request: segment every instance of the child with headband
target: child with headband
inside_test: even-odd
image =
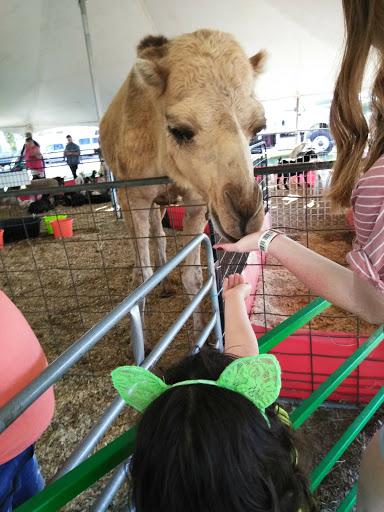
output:
[[[295,434],[290,425],[288,415],[275,404],[281,385],[281,373],[279,363],[273,355],[258,355],[257,340],[249,322],[244,301],[250,295],[250,286],[244,283],[242,276],[235,274],[225,279],[223,289],[225,303],[226,351],[221,353],[215,349],[205,348],[198,353],[187,357],[166,371],[163,381],[148,371],[136,366],[121,367],[111,373],[115,386],[126,402],[143,413],[137,428],[136,448],[131,463],[132,489],[132,504],[138,512],[284,512],[312,511],[317,510],[311,498],[307,481],[298,463]]]

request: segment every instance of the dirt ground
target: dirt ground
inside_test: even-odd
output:
[[[74,219],[74,238],[56,240],[48,234],[43,219],[39,238],[7,245],[0,253],[0,287],[19,307],[33,328],[51,362],[122,300],[134,290],[131,278],[134,261],[131,245],[123,220],[116,220],[112,206],[108,203],[103,205],[85,206],[77,208],[58,208],[56,213],[66,213]],[[130,321],[126,317],[55,385],[56,411],[52,423],[37,443],[37,453],[44,477],[49,480],[116,396],[108,373],[118,365],[134,363],[130,345]],[[307,190],[297,187],[289,192],[272,190],[271,205],[272,224],[313,249],[343,264],[353,236],[344,218],[331,219],[324,203],[310,198]],[[271,328],[315,298],[270,257],[263,270],[264,297],[256,296],[250,321]],[[383,413],[377,413],[319,488],[317,497],[321,511],[334,511],[356,479],[362,448],[384,418]],[[357,411],[326,410],[320,408],[302,427],[303,435],[312,441],[306,451],[312,467],[323,457],[357,415]],[[148,341],[154,344],[161,338],[189,300],[180,284],[180,269],[176,268],[171,275],[177,295],[160,299],[158,288],[151,292],[147,300],[146,331]],[[330,308],[320,317],[311,322],[311,329],[318,330],[356,332],[356,320],[335,308]],[[178,360],[189,351],[193,343],[193,327],[191,319],[158,363],[160,369]],[[99,444],[99,448],[112,440],[135,422],[136,414],[128,408],[122,412]],[[81,511],[90,509],[104,483],[104,478],[62,510]],[[182,233],[166,228],[168,259],[182,247]],[[127,487],[123,486],[108,510],[127,511]],[[16,217],[27,214],[14,207],[0,209],[0,218]],[[371,334],[376,328],[359,321],[360,334]],[[202,306],[207,315],[211,309],[207,298]]]

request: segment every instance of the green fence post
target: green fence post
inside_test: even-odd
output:
[[[338,386],[365,358],[371,352],[375,349],[384,338],[383,328],[381,327],[371,336],[329,377],[295,410],[291,413],[290,418],[293,426],[296,430],[317,408]]]
[[[384,400],[384,385],[367,405],[363,411],[359,415],[350,426],[311,474],[310,477],[310,490],[313,492],[332,468],[337,460],[344,452],[356,437],[383,402]]]
[[[356,502],[357,490],[357,484],[355,484],[343,502],[337,510],[337,512],[349,512],[352,508]]]
[[[116,467],[129,457],[133,453],[136,435],[136,427],[133,427],[73,469],[47,487],[15,510],[18,512],[56,512],[110,471]]]
[[[268,332],[259,338],[259,350],[260,354],[267,353],[282,341],[295,332],[313,318],[329,307],[331,303],[321,298],[317,298],[309,304]]]

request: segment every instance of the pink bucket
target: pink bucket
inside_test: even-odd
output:
[[[57,238],[61,237],[63,238],[68,237],[72,237],[73,235],[73,219],[71,218],[65,218],[63,219],[58,219],[50,221],[50,225],[52,226],[53,230],[54,237]]]

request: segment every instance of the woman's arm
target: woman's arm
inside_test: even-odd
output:
[[[272,240],[267,251],[315,294],[371,323],[384,324],[384,295],[370,283],[351,270],[339,265],[281,234]],[[258,240],[262,233],[255,233],[245,237],[235,244],[218,244],[217,248],[234,252],[248,252],[258,249]]]
[[[244,283],[244,279],[240,274],[236,274],[224,279],[223,288],[223,298],[225,301],[224,316],[225,314],[225,352],[238,357],[254,356],[259,354],[257,339],[250,323],[246,310],[245,301],[250,296],[250,285]]]
[[[32,156],[37,159],[42,159],[42,155],[39,148],[36,146],[32,153],[28,156]]]

